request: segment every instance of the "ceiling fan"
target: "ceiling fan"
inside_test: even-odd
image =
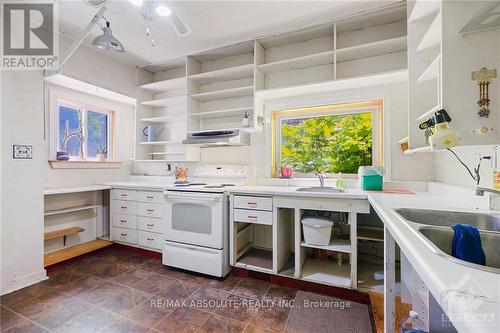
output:
[[[190,31],[177,14],[170,9],[163,1],[159,0],[129,0],[129,2],[140,8],[140,13],[141,17],[148,22],[148,29],[150,29],[150,23],[154,20],[156,16],[167,17],[177,33],[182,36],[189,34]],[[109,0],[87,0],[87,3],[93,7],[99,7],[111,1]]]

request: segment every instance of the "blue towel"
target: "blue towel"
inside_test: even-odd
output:
[[[452,255],[457,258],[462,260],[481,265],[486,265],[486,260],[484,252],[482,248],[481,240],[479,230],[471,225],[465,224],[452,224],[451,226],[455,232],[453,240],[452,249]]]

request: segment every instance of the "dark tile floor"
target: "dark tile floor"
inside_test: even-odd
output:
[[[99,332],[108,333],[124,333],[161,332],[165,333],[202,332],[221,333],[326,332],[372,332],[367,305],[349,302],[355,305],[348,309],[334,309],[321,306],[311,307],[309,303],[323,301],[332,303],[340,300],[273,285],[261,280],[229,276],[223,280],[209,278],[163,267],[159,259],[139,255],[115,248],[109,248],[77,260],[69,264],[50,271],[48,280],[1,297],[0,302],[0,332],[36,333],[41,332],[74,333]],[[290,301],[298,303],[294,307]],[[338,320],[344,322],[339,326]]]

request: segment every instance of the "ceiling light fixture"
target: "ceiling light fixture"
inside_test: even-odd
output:
[[[136,6],[138,7],[142,6],[143,2],[143,0],[129,0],[129,2],[130,2]]]
[[[102,35],[98,36],[93,40],[92,45],[98,48],[120,52],[122,53],[125,52],[123,44],[115,38],[112,34],[111,28],[110,27],[110,23],[106,20],[106,25],[107,26],[103,27],[97,22],[103,31]]]
[[[171,10],[166,6],[162,4],[161,4],[156,7],[156,13],[161,16],[169,16],[171,14]]]

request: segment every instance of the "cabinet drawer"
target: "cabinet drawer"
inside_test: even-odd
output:
[[[113,214],[112,217],[112,225],[116,227],[120,227],[132,229],[137,229],[137,216],[133,215],[121,214]]]
[[[164,243],[163,250],[162,263],[165,265],[193,271],[200,273],[221,277],[224,273],[223,261],[223,251],[191,245],[169,242],[168,241]]]
[[[234,221],[259,224],[272,225],[272,211],[262,211],[242,209],[234,209],[233,214]]]
[[[137,244],[137,239],[138,233],[137,235],[137,230],[134,230],[122,228],[118,228],[114,227],[113,230],[113,240],[132,244]]]
[[[114,189],[113,192],[113,198],[117,200],[124,200],[135,201],[136,199],[136,191],[132,190],[118,189]]]
[[[158,250],[162,250],[162,246],[163,238],[161,234],[143,231],[138,231],[138,245]]]
[[[138,219],[138,229],[140,230],[158,233],[163,233],[163,226],[164,220],[162,219],[154,218],[139,216]]]
[[[164,218],[164,210],[165,206],[163,204],[145,203],[137,203],[137,215],[149,217],[162,218]]]
[[[165,201],[163,192],[145,191],[138,191],[137,194],[137,200],[138,202],[153,203],[164,203]]]
[[[268,197],[262,197],[242,196],[234,196],[234,207],[237,208],[249,209],[264,210],[272,211],[273,205],[272,198]]]
[[[113,213],[131,214],[135,215],[137,211],[137,203],[135,202],[130,201],[114,200],[113,205]]]

